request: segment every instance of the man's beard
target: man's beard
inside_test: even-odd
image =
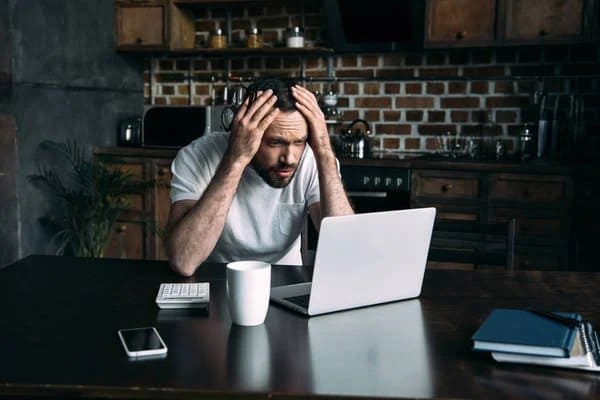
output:
[[[277,188],[284,188],[291,182],[294,177],[297,170],[298,164],[291,164],[279,163],[274,167],[264,167],[253,161],[252,165],[254,169],[264,181],[266,183],[270,186]],[[292,174],[288,177],[282,177],[277,174],[276,170],[293,170]]]

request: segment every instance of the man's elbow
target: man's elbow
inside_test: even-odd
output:
[[[197,266],[195,264],[182,262],[182,261],[178,259],[173,257],[169,257],[168,262],[171,268],[172,269],[181,276],[188,277],[192,276],[195,272]]]

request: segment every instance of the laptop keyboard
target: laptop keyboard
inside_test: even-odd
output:
[[[304,295],[291,297],[283,298],[286,300],[290,302],[300,306],[304,308],[308,308],[310,295],[306,294],[308,295]]]

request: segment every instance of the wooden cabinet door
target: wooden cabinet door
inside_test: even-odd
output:
[[[111,230],[104,252],[104,257],[115,258],[138,259],[145,259],[145,231],[143,222],[135,221],[116,221]]]
[[[167,11],[166,4],[159,2],[153,3],[116,3],[115,19],[116,39],[116,44],[118,49],[130,49],[135,48],[142,49],[146,48],[151,49],[156,49],[168,46],[167,30],[166,23]]]
[[[468,46],[490,43],[495,40],[496,8],[496,0],[429,0],[427,4],[426,39],[426,44],[431,46],[444,45],[459,46],[463,45]]]
[[[584,0],[507,0],[506,7],[505,40],[510,41],[531,41],[535,42],[575,39],[582,35]]]
[[[166,163],[164,161],[156,163],[156,179],[158,183],[155,188],[154,205],[154,220],[159,233],[154,235],[155,249],[155,258],[161,260],[166,260],[167,258],[165,243],[163,241],[163,236],[165,232],[170,209],[170,184],[171,178],[170,163]]]

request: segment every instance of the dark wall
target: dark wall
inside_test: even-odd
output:
[[[54,253],[54,248],[36,220],[46,211],[48,199],[28,182],[27,176],[38,171],[39,143],[47,139],[63,141],[67,138],[75,139],[89,147],[115,145],[118,121],[125,116],[142,113],[143,100],[141,59],[130,56],[122,56],[115,51],[114,34],[114,1],[80,0],[8,0],[8,18],[10,22],[13,75],[12,99],[17,128],[17,160],[19,168],[16,174],[16,185],[19,204],[20,240],[18,257],[41,253]],[[4,238],[0,235],[0,248],[4,247]]]

